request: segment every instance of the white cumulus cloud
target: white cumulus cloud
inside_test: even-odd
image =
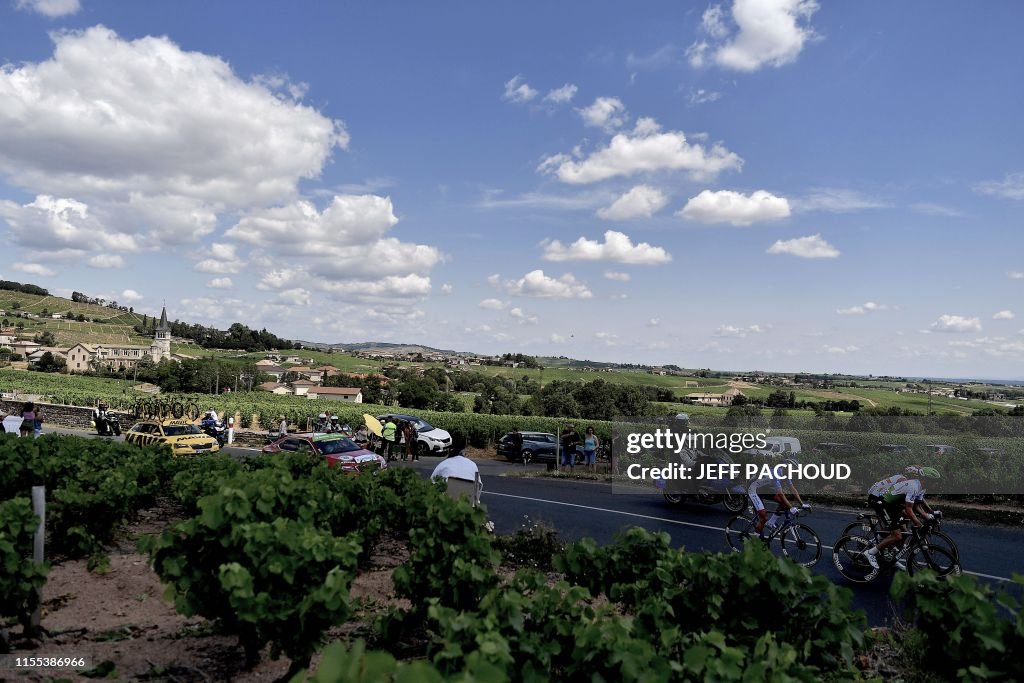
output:
[[[131,289],[126,289],[121,292],[120,298],[124,301],[132,303],[142,300],[144,296],[135,290]]]
[[[720,325],[715,331],[715,335],[721,337],[744,337],[751,334],[760,334],[764,332],[764,328],[756,323],[745,327],[740,327],[732,325]]]
[[[546,275],[541,268],[528,273],[518,280],[511,280],[504,283],[505,290],[512,295],[538,298],[559,299],[591,299],[593,295],[585,283],[579,281],[569,273],[557,278]]]
[[[481,308],[488,310],[503,310],[506,306],[506,304],[500,300],[492,298],[484,299],[477,305]]]
[[[631,276],[627,273],[624,272],[608,271],[604,273],[604,277],[610,280],[622,282],[628,282],[631,280]]]
[[[88,259],[87,264],[90,267],[100,269],[124,268],[126,264],[124,258],[118,254],[105,254],[98,254]]]
[[[667,196],[658,189],[644,185],[637,185],[616,199],[610,206],[599,209],[596,214],[605,220],[622,221],[642,217],[650,217],[662,209],[668,202]]]
[[[758,222],[781,219],[789,216],[791,212],[788,199],[774,195],[764,190],[758,190],[749,195],[727,190],[715,191],[705,190],[688,200],[685,206],[677,213],[682,217],[704,223],[728,223],[738,226],[745,226]]]
[[[229,289],[233,287],[233,280],[229,277],[223,277],[221,278],[214,278],[207,282],[207,287],[213,289]]]
[[[612,131],[624,126],[628,118],[625,106],[619,98],[613,97],[598,97],[592,104],[578,110],[585,126],[601,128],[607,131]]]
[[[113,230],[91,212],[87,204],[73,199],[52,197],[48,195],[38,195],[33,202],[23,205],[7,200],[0,201],[0,218],[8,224],[11,239],[18,245],[51,253],[61,250],[90,251],[137,251],[138,244],[134,236]]]
[[[298,201],[284,206],[251,211],[225,233],[227,237],[274,253],[276,258],[287,257],[293,268],[301,267],[314,277],[337,281],[395,277],[402,278],[409,275],[426,276],[441,259],[441,254],[435,247],[404,242],[388,235],[398,220],[394,214],[391,198],[374,195],[336,195],[328,206],[321,212],[309,201]]]
[[[1014,313],[1010,310],[1003,310],[994,314],[992,317],[993,320],[1012,320],[1016,317]]]
[[[233,208],[293,197],[300,179],[317,177],[336,147],[346,147],[349,138],[342,124],[293,99],[282,99],[259,83],[243,81],[222,58],[183,50],[167,37],[146,37],[128,41],[102,25],[84,30],[54,33],[55,51],[49,60],[0,69],[0,168],[15,185],[42,193],[128,202],[130,195],[183,197]]]
[[[1024,280],[1024,271],[1011,271],[1007,273],[1007,277],[1014,280]]]
[[[538,91],[529,86],[522,75],[516,75],[504,84],[504,99],[519,104],[528,102],[534,99],[539,95]]]
[[[33,11],[51,18],[55,18],[69,15],[77,13],[81,8],[79,0],[16,0],[16,8],[22,10]]]
[[[980,332],[982,329],[980,319],[976,317],[968,317],[957,315],[944,314],[935,322],[931,324],[930,329],[937,332],[951,332],[955,333],[974,332]]]
[[[778,240],[767,249],[768,254],[787,254],[808,259],[835,258],[840,255],[839,250],[822,238],[820,234],[786,240]]]
[[[859,347],[852,345],[840,346],[825,345],[824,349],[827,353],[838,355],[844,355],[850,353],[854,353],[860,351]]]
[[[718,143],[709,147],[689,142],[682,131],[663,132],[653,119],[641,119],[632,132],[621,132],[615,135],[606,146],[579,160],[563,153],[545,158],[536,170],[541,173],[554,173],[560,181],[570,184],[588,184],[616,177],[628,177],[639,173],[671,170],[688,172],[691,177],[698,180],[713,178],[723,171],[741,169],[744,160]]]
[[[578,90],[577,86],[573,84],[567,83],[559,88],[550,90],[544,97],[544,101],[550,102],[556,104],[562,104],[570,102],[574,97]]]
[[[837,309],[836,313],[840,315],[864,315],[869,312],[890,310],[891,306],[870,301],[860,305],[856,305],[846,308]]]
[[[640,265],[656,265],[670,262],[673,258],[663,247],[655,247],[647,243],[634,244],[625,233],[609,230],[604,233],[604,243],[581,237],[571,244],[563,245],[559,240],[547,240],[542,243],[544,250],[543,259],[551,261],[610,261],[627,264]]]
[[[520,324],[537,324],[539,320],[537,316],[526,312],[517,306],[509,310],[509,315],[517,320]]]
[[[731,24],[720,4],[708,8],[702,16],[701,29],[706,37],[694,43],[687,52],[692,66],[702,67],[710,60],[721,67],[738,71],[751,72],[766,67],[781,67],[795,61],[807,43],[816,36],[808,22],[819,7],[815,0],[734,0],[731,9]]]
[[[14,269],[27,274],[31,274],[41,276],[51,276],[55,274],[55,271],[39,263],[15,263],[13,266]]]

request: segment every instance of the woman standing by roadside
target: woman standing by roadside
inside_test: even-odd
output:
[[[19,429],[19,434],[22,438],[35,434],[36,414],[35,407],[33,402],[27,402],[23,404],[21,412],[22,422]]]
[[[600,441],[594,431],[593,427],[587,427],[585,433],[583,443],[583,447],[585,459],[585,463],[590,471],[596,474],[596,455],[597,451],[600,447]]]
[[[405,442],[405,459],[414,460],[419,460],[418,455],[416,450],[417,446],[417,434],[416,429],[412,422],[405,422],[403,429],[403,434]]]

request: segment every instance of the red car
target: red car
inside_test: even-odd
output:
[[[361,448],[352,440],[339,434],[306,433],[286,436],[262,448],[262,452],[269,454],[286,452],[301,453],[315,453],[326,458],[328,467],[340,467],[344,472],[356,474],[367,472],[375,472],[387,467],[387,461],[381,456]]]

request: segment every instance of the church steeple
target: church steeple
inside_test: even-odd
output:
[[[158,326],[156,328],[156,332],[170,332],[170,327],[167,318],[166,307],[164,306],[161,314]]]
[[[162,310],[159,322],[154,331],[154,340],[150,348],[150,354],[153,361],[158,362],[162,359],[171,359],[171,353],[170,347],[171,339],[171,329],[167,319],[166,306],[164,306]]]

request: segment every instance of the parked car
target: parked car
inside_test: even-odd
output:
[[[769,436],[765,438],[766,447],[762,449],[749,449],[744,452],[748,454],[764,456],[775,458],[793,456],[801,453],[801,445],[799,439],[795,437],[775,436]]]
[[[220,448],[217,440],[203,433],[197,426],[187,419],[170,419],[166,420],[144,420],[137,423],[125,434],[125,442],[139,445],[162,444],[170,445],[173,455],[188,455],[219,452]]]
[[[879,447],[880,452],[891,454],[910,454],[912,450],[909,445],[897,444],[884,444]]]
[[[263,447],[260,451],[267,454],[282,453],[303,453],[320,455],[326,459],[328,467],[340,467],[343,472],[355,474],[366,472],[374,472],[387,467],[387,462],[382,456],[362,448],[350,439],[340,434],[322,433],[305,433],[289,435]]]
[[[522,459],[528,462],[534,461],[539,462],[554,462],[558,448],[556,436],[550,433],[532,432],[521,432],[523,440]],[[511,461],[521,462],[512,451],[512,431],[499,438],[496,448],[498,455],[502,456]]]
[[[942,444],[929,444],[925,446],[929,455],[937,456],[950,455],[956,450],[953,446]]]
[[[856,446],[847,443],[829,442],[823,442],[817,444],[814,449],[817,452],[836,456],[853,455],[857,454],[858,450]]]
[[[443,455],[450,449],[452,442],[451,435],[445,430],[433,426],[421,418],[407,414],[388,413],[377,416],[378,420],[383,424],[389,417],[400,422],[412,422],[417,432],[417,453],[421,456],[431,454]]]

